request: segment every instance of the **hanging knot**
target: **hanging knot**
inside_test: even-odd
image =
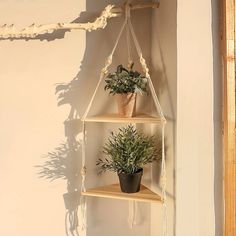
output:
[[[142,66],[143,70],[143,71],[145,74],[146,78],[150,78],[149,70],[147,66],[146,61],[143,57],[141,53],[140,58],[140,62]]]
[[[167,123],[167,121],[165,117],[162,117],[161,120],[163,125],[166,125]]]

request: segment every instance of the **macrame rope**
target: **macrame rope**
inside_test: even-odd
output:
[[[131,69],[131,66],[133,62],[131,53],[131,49],[130,36],[130,31],[128,25],[126,25],[126,38],[127,44],[128,58],[128,68]]]
[[[133,228],[137,223],[136,218],[137,220],[137,215],[138,211],[137,206],[137,202],[135,201],[129,201],[129,211],[128,222],[130,229],[134,229]]]
[[[149,76],[148,81],[150,90],[153,97],[154,102],[157,109],[162,119],[162,123],[163,121],[165,124],[166,120],[162,110],[158,97],[157,97],[153,83],[150,77]]]
[[[140,62],[141,64],[146,77],[148,80],[150,90],[153,97],[154,102],[157,109],[160,114],[161,117],[164,122],[166,121],[164,115],[158,98],[155,91],[154,86],[152,82],[151,77],[149,73],[149,69],[148,68],[145,60],[142,55],[142,51],[136,35],[131,21],[132,20],[128,19],[128,22],[130,29],[134,42],[136,49],[140,58]]]
[[[165,127],[166,123],[164,122],[162,125],[162,156],[161,173],[161,179],[162,197],[163,215],[163,236],[167,236],[168,234],[167,230],[168,228],[168,224],[167,226],[168,220],[167,210],[166,197],[166,188],[167,182],[166,165],[165,148]]]
[[[128,68],[131,69],[131,66],[133,62],[132,57],[131,50],[131,46],[130,31],[128,23],[128,21],[131,15],[130,14],[130,9],[129,5],[131,1],[128,1],[126,5],[125,11],[126,27],[126,39],[127,43],[128,59]]]
[[[105,65],[101,71],[100,76],[100,78],[94,92],[86,110],[82,118],[83,121],[87,116],[90,110],[94,100],[97,92],[99,88],[102,81],[108,72],[108,69],[112,63],[114,53],[116,49],[122,34],[124,30],[127,23],[127,19],[125,19],[125,20],[118,35],[117,39],[111,53],[108,57],[105,63]]]
[[[130,229],[134,229],[133,228],[137,223],[136,221],[138,213],[137,204],[137,202],[135,201],[129,201],[129,210],[128,219],[128,223],[130,227]],[[136,130],[137,128],[137,127],[136,123],[133,123],[132,125]]]

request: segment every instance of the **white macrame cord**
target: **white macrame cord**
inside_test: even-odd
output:
[[[81,192],[85,192],[86,190],[85,186],[86,176],[86,153],[85,149],[86,143],[86,128],[85,123],[83,120],[82,127],[82,133],[83,133],[81,149],[82,147],[82,163],[81,176],[82,180],[81,187]],[[81,229],[81,230],[85,230],[87,225],[86,219],[87,221],[87,214],[86,216],[87,210],[87,206],[86,197],[82,195],[81,194],[80,201],[80,215],[79,213],[80,218],[79,225]]]
[[[86,167],[85,163],[86,159],[85,147],[86,143],[86,133],[85,120],[91,108],[95,98],[97,92],[101,84],[101,83],[108,73],[108,69],[112,63],[114,53],[116,49],[122,35],[126,28],[126,34],[128,54],[128,64],[129,68],[133,63],[131,53],[131,49],[130,36],[132,36],[133,41],[138,54],[141,65],[146,77],[148,80],[148,85],[150,89],[151,94],[153,98],[155,106],[161,117],[162,125],[162,152],[161,175],[162,203],[163,209],[163,236],[168,236],[167,229],[167,215],[166,192],[166,184],[167,180],[166,173],[165,147],[165,130],[166,120],[163,113],[162,109],[154,88],[145,59],[143,58],[142,51],[133,27],[130,17],[130,0],[126,3],[125,14],[125,19],[122,25],[116,41],[111,53],[105,62],[105,65],[101,71],[100,77],[90,101],[84,114],[82,118],[83,124],[83,131],[82,154],[82,167],[81,174],[82,178],[81,191],[84,192],[86,191],[85,185],[86,175]],[[81,214],[83,219],[81,220],[82,228],[86,228],[86,212],[87,208],[86,203],[86,198],[82,195],[80,201]],[[133,227],[135,220],[137,212],[137,205],[133,202],[129,202],[129,224]]]

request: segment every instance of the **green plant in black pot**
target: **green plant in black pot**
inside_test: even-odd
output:
[[[147,78],[143,76],[138,72],[133,70],[133,66],[134,64],[133,63],[130,70],[129,70],[125,68],[121,65],[118,66],[116,72],[112,73],[109,73],[105,81],[106,82],[105,89],[110,91],[110,94],[115,95],[118,107],[118,112],[121,117],[130,117],[135,116],[136,105],[136,101],[137,93],[141,93],[142,94],[147,92],[147,82],[148,82]]]
[[[114,133],[112,132],[110,137],[106,143],[103,148],[103,152],[107,157],[103,159],[98,159],[97,164],[100,173],[107,171],[117,172],[120,182],[122,192],[130,193],[134,193],[140,191],[140,185],[143,172],[143,167],[148,164],[161,158],[161,147],[160,143],[156,143],[153,136],[148,136],[138,132],[132,125],[122,128],[120,128],[118,133]]]

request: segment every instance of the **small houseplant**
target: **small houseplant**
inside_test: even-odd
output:
[[[116,72],[112,73],[109,73],[105,81],[106,85],[105,86],[105,90],[109,90],[111,95],[115,95],[118,107],[118,112],[121,117],[131,117],[135,116],[136,108],[136,101],[137,93],[146,93],[147,91],[147,78],[141,75],[142,74],[136,71],[133,71],[133,64],[132,63],[130,71],[121,65],[118,66]]]
[[[118,133],[114,133],[112,132],[110,137],[106,143],[103,148],[103,152],[107,157],[103,159],[98,159],[97,164],[99,168],[99,174],[108,171],[117,172],[119,178],[121,190],[123,192],[130,193],[134,193],[140,191],[140,185],[143,172],[143,167],[147,164],[157,160],[161,158],[161,145],[156,145],[155,140],[153,136],[148,136],[138,132],[131,124],[126,127],[120,128]]]

